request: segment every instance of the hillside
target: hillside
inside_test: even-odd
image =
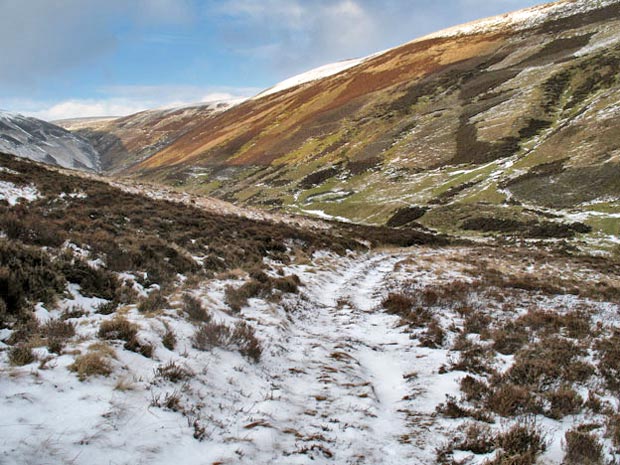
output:
[[[620,458],[620,423],[618,415],[620,324],[620,249],[615,257],[586,256],[561,244],[523,247],[450,244],[447,239],[419,231],[328,223],[296,224],[296,219],[253,218],[254,214],[224,214],[202,207],[208,199],[183,195],[164,200],[147,186],[109,181],[0,154],[0,408],[5,428],[0,443],[0,460],[3,464],[182,463],[190,465],[264,463],[389,465],[470,463],[483,465],[616,463]]]
[[[166,109],[149,110],[125,117],[113,119],[104,118],[96,119],[91,118],[60,121],[55,122],[60,126],[88,140],[101,155],[101,162],[103,170],[110,174],[121,172],[148,158],[195,128],[200,126],[219,113],[235,105],[236,101],[224,101],[211,103],[191,105]]]
[[[99,155],[88,141],[60,127],[39,119],[24,116],[0,111],[0,151],[33,160],[63,167],[89,171],[100,171]]]
[[[194,120],[175,140],[156,149],[147,148],[144,159],[124,173],[176,185],[183,190],[205,193],[237,204],[341,218],[373,224],[404,224],[414,218],[427,226],[458,234],[518,233],[554,214],[566,221],[582,221],[594,228],[596,238],[606,240],[620,232],[619,207],[620,141],[617,130],[619,115],[620,3],[615,0],[600,2],[565,0],[445,30],[364,59],[343,64],[343,71],[323,77],[320,70],[292,79],[263,94],[207,119]],[[141,145],[128,149],[134,158],[142,150]]]

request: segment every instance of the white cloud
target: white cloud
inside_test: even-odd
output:
[[[140,103],[115,99],[109,100],[97,100],[89,99],[87,100],[70,100],[53,104],[50,106],[44,106],[40,109],[35,111],[27,111],[23,114],[45,120],[50,121],[72,118],[85,117],[108,116],[122,116],[139,112],[148,108],[148,106],[141,105]]]
[[[226,18],[222,23],[222,39],[233,52],[269,68],[282,79],[326,63],[363,56],[408,42],[418,37],[453,25],[539,3],[543,0],[443,0],[439,2],[429,2],[424,0],[224,0],[216,3],[210,14]]]
[[[250,88],[209,88],[186,86],[116,86],[101,89],[106,97],[98,99],[73,99],[57,102],[44,102],[17,100],[8,103],[7,110],[12,111],[18,111],[26,115],[50,121],[73,118],[112,116],[123,116],[148,109],[177,107],[197,103],[242,99],[257,94],[262,89]]]
[[[227,0],[218,4],[214,14],[226,16],[228,21],[223,22],[223,36],[231,50],[252,60],[261,59],[268,67],[276,68],[283,77],[329,62],[363,55],[372,50],[377,38],[381,33],[379,16],[373,15],[367,0],[318,0],[311,2],[300,0]]]

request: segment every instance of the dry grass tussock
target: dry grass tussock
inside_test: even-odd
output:
[[[398,273],[413,273],[417,278],[395,289],[391,288],[382,305],[384,310],[401,318],[413,338],[424,346],[448,350],[448,361],[438,372],[461,371],[460,396],[449,396],[435,409],[438,416],[476,425],[469,434],[465,426],[455,433],[450,443],[438,451],[438,464],[457,464],[453,451],[464,451],[476,455],[493,453],[490,458],[476,458],[488,464],[534,464],[544,450],[546,441],[539,425],[551,421],[573,422],[574,428],[563,440],[566,464],[609,463],[605,452],[613,449],[620,453],[620,430],[614,405],[607,400],[617,398],[620,387],[620,332],[617,328],[617,292],[620,287],[620,266],[616,259],[567,256],[564,252],[537,250],[480,248],[450,248],[434,262],[435,250],[422,251],[417,259],[400,262]],[[594,426],[588,430],[577,422],[587,414]],[[428,336],[433,333],[442,334],[435,344],[428,344]],[[533,425],[519,425],[522,418],[532,418]],[[494,440],[488,440],[487,421]],[[498,425],[505,425],[505,432],[498,431]]]

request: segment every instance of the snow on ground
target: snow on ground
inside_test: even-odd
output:
[[[550,20],[569,16],[604,7],[619,1],[617,0],[582,1],[578,0],[563,0],[520,10],[467,23],[449,28],[416,39],[410,43],[437,38],[471,35],[509,29],[520,30],[530,29]],[[393,49],[388,49],[366,57],[348,60],[327,64],[287,79],[267,89],[253,97],[253,101],[306,83],[325,78],[338,74],[385,53]],[[607,43],[613,43],[616,39],[612,37]],[[605,44],[598,44],[597,47],[605,46]],[[585,48],[583,53],[588,53]]]
[[[439,31],[415,40],[418,41],[439,38],[478,34],[507,29],[522,30],[530,29],[548,21],[578,14],[604,7],[619,1],[617,0],[560,0],[504,14],[478,20]]]
[[[359,59],[352,59],[324,65],[319,67],[287,79],[260,93],[253,98],[253,100],[259,99],[282,91],[291,88],[313,81],[331,76],[339,73],[358,65],[372,57],[366,57]]]
[[[16,205],[21,199],[28,201],[33,201],[39,198],[40,194],[36,188],[32,185],[18,186],[13,183],[6,181],[0,181],[0,200],[5,200],[12,206]]]
[[[375,310],[385,292],[383,283],[400,257],[380,253],[357,261],[351,258],[342,261],[326,254],[316,266],[292,266],[305,283],[300,297],[286,298],[281,306],[255,299],[243,311],[244,318],[254,324],[265,349],[261,362],[255,365],[233,352],[217,349],[204,353],[193,348],[189,340],[195,328],[173,311],[155,318],[145,318],[133,308],[123,310],[127,318],[141,325],[141,337],[156,344],[154,359],[148,359],[113,344],[115,373],[108,378],[96,377],[81,382],[67,368],[74,359],[69,353],[56,358],[41,370],[34,364],[4,369],[0,382],[3,434],[0,440],[0,463],[63,463],[166,464],[183,457],[183,464],[222,463],[366,463],[410,464],[414,460],[429,461],[434,452],[429,437],[416,425],[431,421],[432,405],[412,413],[404,398],[413,393],[427,391],[421,386],[441,379],[431,397],[440,397],[455,389],[453,375],[437,375],[437,369],[445,359],[443,352],[417,348],[398,324],[398,318]],[[209,309],[220,321],[233,321],[222,302],[225,282],[218,282],[198,292]],[[99,322],[113,317],[93,314],[80,320],[74,350],[88,351]],[[194,372],[193,377],[179,386],[156,377],[155,368],[172,360]],[[174,392],[179,393],[189,417],[150,405]],[[157,344],[166,322],[176,333],[180,344],[174,353]],[[192,418],[205,427],[205,439],[195,440]],[[79,297],[79,288],[71,291],[82,306],[99,304]],[[42,308],[37,313],[44,321],[51,316]]]
[[[36,161],[76,169],[91,171],[99,171],[100,166],[99,154],[87,141],[57,126],[35,118],[26,117],[22,115],[5,112],[0,110],[0,151]]]
[[[433,463],[437,449],[460,422],[436,416],[435,407],[449,395],[458,395],[461,372],[439,370],[451,360],[448,350],[421,347],[398,317],[383,312],[379,305],[387,293],[408,281],[420,286],[436,282],[440,272],[445,284],[456,278],[467,280],[467,264],[446,269],[445,257],[459,252],[422,248],[414,253],[388,251],[342,257],[316,253],[312,263],[286,266],[284,272],[297,274],[303,283],[299,295],[285,295],[280,303],[252,298],[240,315],[231,314],[224,302],[224,291],[235,279],[206,281],[193,290],[216,320],[231,325],[241,317],[255,328],[264,350],[260,362],[252,363],[233,350],[215,349],[200,352],[190,343],[195,326],[182,316],[176,300],[162,314],[142,315],[131,305],[117,311],[140,326],[140,339],[155,345],[153,359],[123,349],[119,341],[105,349],[112,352],[114,372],[108,377],[94,377],[81,381],[68,369],[77,351],[90,352],[99,323],[113,318],[88,311],[76,327],[78,334],[62,356],[20,367],[6,366],[6,352],[0,352],[0,429],[0,463],[5,464],[204,464],[369,464],[404,465]],[[77,286],[70,289],[72,297],[60,303],[60,310],[80,306],[91,310],[102,302],[81,297]],[[176,384],[159,375],[156,370],[171,361],[186,370],[190,376]],[[178,344],[173,351],[160,344],[167,326],[176,333]],[[548,459],[559,453],[561,433],[552,438]],[[43,320],[59,315],[39,307],[36,314]],[[160,407],[171,397],[179,400],[171,409]],[[50,355],[43,349],[37,349],[41,361]],[[548,421],[549,429],[569,427]]]

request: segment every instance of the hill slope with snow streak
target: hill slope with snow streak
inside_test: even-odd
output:
[[[86,140],[58,126],[38,119],[16,114],[0,111],[0,151],[36,161],[57,165],[63,167],[91,171],[100,171],[99,154]]]

